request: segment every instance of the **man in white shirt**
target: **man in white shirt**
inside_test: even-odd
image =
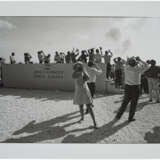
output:
[[[88,62],[88,68],[87,72],[89,76],[89,79],[87,83],[91,93],[92,98],[93,98],[96,90],[96,80],[97,76],[101,74],[102,73],[102,69],[97,65],[92,62]]]
[[[15,64],[16,62],[15,58],[15,54],[16,53],[12,52],[10,58],[10,62],[11,64]]]
[[[99,64],[100,63],[102,62],[102,56],[99,50],[100,49],[96,49],[95,60],[95,62]]]
[[[91,61],[92,62],[88,62],[88,67],[87,71],[89,78],[88,82],[87,83],[89,89],[91,94],[92,98],[94,97],[96,89],[96,80],[97,76],[101,74],[102,73],[102,69],[97,65]],[[89,112],[87,108],[86,113],[87,114]]]
[[[125,68],[124,66],[125,78],[125,89],[124,98],[121,106],[117,113],[116,118],[117,120],[120,119],[126,109],[129,102],[131,102],[130,108],[128,121],[130,122],[136,120],[133,118],[135,114],[136,108],[138,102],[140,91],[141,78],[141,74],[145,72],[148,68],[149,67],[147,63],[143,61],[138,57],[134,58],[132,58],[128,59],[128,63],[127,61]]]

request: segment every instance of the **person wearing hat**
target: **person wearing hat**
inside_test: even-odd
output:
[[[81,116],[80,123],[83,119],[84,121],[84,105],[86,105],[89,112],[93,121],[94,126],[95,130],[97,127],[93,110],[92,109],[93,102],[91,94],[87,85],[87,81],[89,78],[88,74],[84,71],[84,67],[82,62],[78,62],[73,65],[73,71],[74,71],[72,75],[73,80],[74,78],[75,85],[75,89],[74,98],[73,100],[74,104],[79,105],[80,112]]]
[[[153,98],[153,92],[155,92],[156,98],[156,102],[159,103],[160,101],[159,93],[159,89],[158,85],[159,83],[158,76],[160,73],[160,67],[156,66],[156,61],[152,59],[153,60],[149,61],[149,64],[151,64],[150,68],[145,72],[145,74],[147,77],[149,88],[149,102],[152,102]]]
[[[141,74],[145,72],[148,68],[148,64],[140,59],[139,57],[134,58],[133,56],[132,58],[128,58],[128,59],[124,67],[125,77],[125,86],[124,97],[120,108],[119,109],[117,114],[115,118],[117,120],[119,120],[123,114],[127,107],[130,101],[130,108],[128,120],[130,122],[135,120],[134,117],[136,109],[137,104],[138,102],[140,90],[141,78]]]

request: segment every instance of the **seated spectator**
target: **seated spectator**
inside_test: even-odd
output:
[[[16,53],[12,52],[10,58],[10,64],[15,64],[16,62],[15,58],[15,54]]]

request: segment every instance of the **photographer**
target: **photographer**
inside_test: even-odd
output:
[[[138,57],[131,57],[133,58],[128,58],[128,60],[124,68],[125,76],[125,86],[124,97],[120,108],[119,109],[115,119],[118,120],[120,119],[126,109],[129,102],[131,103],[130,106],[130,108],[128,120],[130,122],[135,120],[134,117],[136,109],[137,104],[138,102],[140,90],[139,89],[141,82],[141,74],[143,74],[148,68],[148,64],[143,61]]]

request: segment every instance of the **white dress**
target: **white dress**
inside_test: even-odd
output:
[[[73,103],[78,105],[89,104],[93,102],[90,91],[89,89],[86,80],[84,83],[83,77],[83,73],[80,73],[77,78],[74,78],[75,86],[75,90]]]

